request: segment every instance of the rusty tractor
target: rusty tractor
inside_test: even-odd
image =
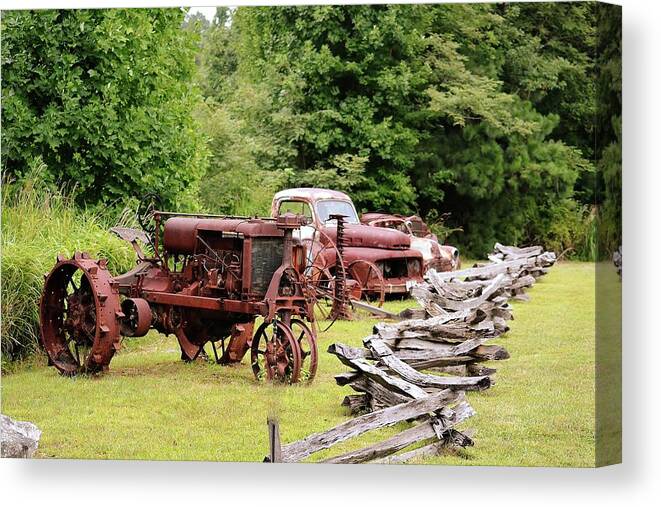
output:
[[[272,219],[181,214],[156,211],[157,205],[143,205],[138,214],[143,231],[116,227],[113,231],[132,244],[138,258],[136,267],[123,275],[112,276],[104,259],[98,260],[78,251],[71,259],[59,255],[53,270],[46,276],[40,304],[41,341],[51,363],[64,375],[104,372],[125,337],[142,337],[151,329],[176,336],[183,360],[192,361],[205,354],[204,346],[210,343],[216,363],[238,363],[249,350],[253,374],[259,379],[293,383],[314,378],[318,356],[313,308],[315,303],[314,289],[304,275],[307,254],[304,246],[292,234],[307,222],[304,217],[287,213]],[[146,241],[152,254],[146,255],[140,245]],[[258,316],[263,321],[253,333]]]

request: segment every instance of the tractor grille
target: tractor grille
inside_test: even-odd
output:
[[[265,294],[275,271],[279,268],[282,262],[283,252],[283,238],[252,238],[252,258],[251,275],[252,283],[251,292],[255,294]]]

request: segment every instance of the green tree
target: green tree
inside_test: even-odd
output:
[[[558,124],[550,136],[579,148],[586,159],[592,159],[595,105],[595,82],[596,2],[546,2],[541,3],[466,4],[436,5],[433,28],[435,33],[451,36],[458,44],[457,50],[466,58],[466,67],[473,72],[502,82],[502,91],[512,94],[532,103],[537,111],[545,115],[554,114],[558,116]]]
[[[226,100],[235,87],[234,78],[238,63],[235,45],[235,33],[232,29],[231,20],[231,10],[227,7],[217,7],[213,20],[209,22],[205,17],[204,21],[191,18],[187,22],[192,24],[192,28],[202,34],[200,48],[197,59],[201,91],[205,97],[211,97],[218,101]]]
[[[208,211],[246,215],[269,214],[272,195],[287,184],[294,167],[297,154],[295,144],[304,132],[303,116],[294,112],[292,106],[300,92],[300,81],[292,72],[280,71],[276,62],[260,62],[239,58],[241,45],[245,41],[239,37],[239,24],[232,22],[232,12],[225,8],[218,8],[213,22],[208,29],[202,31],[202,43],[198,60],[200,85],[206,101],[195,109],[212,154],[200,193],[201,201]]]
[[[544,115],[537,111],[532,102],[508,91],[503,82],[482,72],[498,76],[498,66],[491,67],[472,61],[470,56],[478,45],[490,47],[491,38],[484,35],[494,26],[494,16],[486,6],[478,6],[477,16],[471,17],[469,36],[470,44],[466,42],[465,6],[461,6],[460,17],[453,6],[449,10],[452,16],[441,16],[444,27],[441,34],[428,35],[429,47],[426,60],[431,71],[428,93],[431,99],[428,105],[425,130],[421,134],[421,150],[424,154],[416,166],[414,180],[418,187],[423,215],[439,208],[451,213],[450,226],[460,226],[464,233],[451,239],[461,241],[472,255],[483,255],[491,249],[495,241],[506,241],[510,243],[547,242],[555,220],[567,214],[561,211],[575,206],[570,202],[578,176],[592,167],[579,150],[551,137],[561,118],[555,114]],[[477,51],[480,55],[497,54],[497,49]]]
[[[531,101],[540,113],[558,115],[559,122],[550,137],[578,147],[586,160],[594,161],[596,155],[594,148],[596,102],[596,71],[595,52],[597,31],[596,26],[597,2],[549,2],[540,4],[525,3],[502,6],[506,29],[510,33],[506,38],[508,43],[502,77],[508,89]],[[595,198],[595,172],[592,163],[577,178],[575,197],[583,203],[593,203]]]
[[[622,243],[622,90],[621,7],[601,3],[598,8],[598,25],[597,64],[599,69],[598,80],[598,103],[596,127],[596,146],[598,157],[597,202],[601,204],[599,216],[600,256],[609,257]]]
[[[194,86],[196,41],[194,32],[180,29],[185,15],[180,9],[100,9],[92,10],[4,11],[2,18],[2,112],[3,118],[2,141],[3,170],[8,176],[19,178],[32,159],[42,158],[52,182],[74,183],[80,203],[111,203],[152,191],[159,193],[168,205],[181,208],[195,205],[197,185],[206,165],[206,147],[191,113],[199,97]]]
[[[253,142],[252,159],[263,170],[285,172],[279,184],[342,185],[362,209],[420,213],[431,217],[450,212],[449,228],[461,227],[464,232],[451,238],[468,249],[468,254],[483,255],[497,241],[513,243],[542,242],[560,249],[588,242],[583,238],[592,215],[580,204],[594,200],[593,146],[595,10],[592,4],[451,5],[398,5],[241,8],[235,10],[223,51],[212,49],[223,62],[228,52],[236,56],[235,67],[209,71],[207,80],[232,83],[232,94],[214,94],[220,108],[243,120],[240,139]],[[242,100],[259,89],[259,101]]]
[[[333,157],[349,155],[366,159],[364,177],[357,179],[351,186],[353,195],[359,206],[375,206],[403,212],[415,208],[415,194],[407,173],[414,165],[418,135],[409,124],[409,116],[416,101],[424,99],[425,65],[418,57],[425,45],[421,31],[425,24],[426,9],[421,6],[393,6],[336,6],[238,9],[234,19],[241,37],[241,58],[250,64],[253,79],[259,79],[265,68],[271,68],[298,81],[300,92],[293,103],[294,112],[299,113],[305,126],[301,138],[294,140],[297,152],[296,170],[304,172],[327,164]]]

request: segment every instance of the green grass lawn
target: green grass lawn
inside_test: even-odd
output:
[[[32,421],[43,430],[37,457],[119,459],[261,461],[268,451],[266,418],[269,413],[279,415],[282,442],[286,443],[332,427],[350,417],[340,402],[351,389],[336,386],[332,376],[346,369],[335,357],[325,352],[329,344],[338,341],[358,346],[376,321],[368,317],[352,322],[339,322],[319,338],[320,362],[317,377],[311,386],[274,386],[255,382],[246,357],[241,365],[223,366],[201,362],[181,363],[176,339],[153,333],[144,338],[124,341],[123,349],[112,361],[109,374],[94,378],[63,378],[41,358],[20,366],[2,377],[2,412],[17,419]],[[495,386],[486,392],[468,394],[477,414],[464,425],[475,430],[475,447],[425,461],[452,465],[593,466],[595,461],[594,372],[595,317],[594,310],[594,267],[593,263],[559,263],[529,291],[531,302],[513,303],[515,320],[511,324],[511,331],[496,341],[508,348],[512,359],[493,363],[498,369]],[[335,447],[332,454],[394,434],[402,425],[366,435],[358,440]],[[389,309],[401,310],[414,302],[387,302]],[[313,456],[315,460],[331,454],[327,451]]]

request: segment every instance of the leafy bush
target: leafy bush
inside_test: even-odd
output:
[[[594,261],[599,260],[598,249],[598,221],[596,208],[585,205],[581,206],[571,200],[567,200],[563,205],[557,207],[554,211],[554,215],[542,241],[546,249],[553,250],[559,255],[564,254],[564,258]]]
[[[73,9],[69,10],[9,11],[2,14],[2,169],[13,178],[21,178],[32,160],[41,158],[48,168],[44,175],[53,186],[75,182],[78,191],[75,198],[79,204],[114,203],[149,192],[158,192],[167,205],[182,209],[195,207],[197,186],[206,166],[206,146],[191,113],[199,98],[194,82],[196,41],[194,32],[180,29],[184,14],[180,9]]]
[[[129,245],[106,231],[112,220],[90,211],[77,208],[70,197],[70,193],[45,189],[43,183],[44,164],[34,166],[23,181],[3,184],[2,205],[2,250],[0,258],[2,277],[1,289],[2,303],[1,315],[2,320],[1,348],[4,361],[21,357],[35,350],[38,345],[39,330],[38,326],[39,302],[45,274],[53,267],[58,253],[70,256],[76,251],[85,251],[95,258],[107,258],[110,271],[117,273],[133,267],[135,255]]]

